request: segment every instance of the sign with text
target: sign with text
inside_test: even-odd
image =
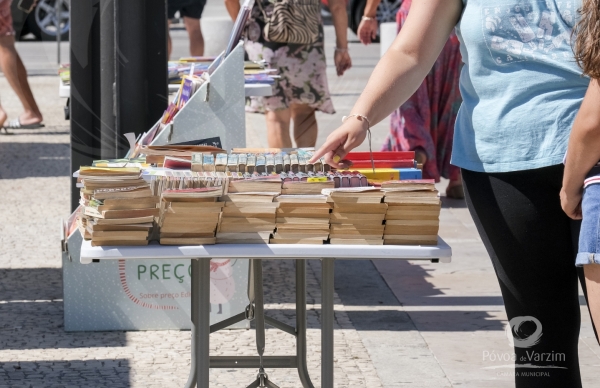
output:
[[[191,260],[124,260],[104,261],[85,265],[80,263],[79,258],[81,239],[79,232],[75,232],[68,240],[68,252],[63,254],[64,311],[66,331],[139,330],[190,329],[191,283]],[[248,303],[247,292],[248,260],[242,259],[216,259],[211,261],[211,283],[210,287],[211,315],[211,325],[244,311]],[[247,328],[248,322],[242,322],[234,327]]]

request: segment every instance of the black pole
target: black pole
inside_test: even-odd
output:
[[[71,2],[71,37],[70,52],[71,74],[71,94],[70,98],[71,118],[71,172],[78,170],[80,166],[91,164],[93,160],[100,158],[100,90],[99,86],[100,74],[99,62],[100,58],[99,42],[100,38],[99,0],[81,0]],[[78,206],[79,198],[79,189],[75,184],[75,179],[72,179],[71,190],[71,209],[74,210]]]
[[[167,14],[167,0],[146,0],[146,14],[147,26],[146,30],[147,44],[146,48],[147,78],[147,107],[148,111],[147,118],[147,130],[159,120],[168,104],[168,63],[167,40],[168,33]]]
[[[100,20],[100,43],[101,91],[100,90],[101,97],[101,158],[106,159],[117,158],[117,133],[115,129],[115,111],[114,96],[115,74],[115,9],[114,4],[115,0],[100,0],[101,9]]]
[[[168,102],[167,77],[167,41],[166,0],[116,0],[117,13],[116,36],[116,59],[117,63],[116,78],[116,126],[120,143],[119,155],[123,156],[129,146],[122,134],[133,132],[137,136],[146,131],[157,121],[166,108]],[[140,17],[131,17],[135,15]]]

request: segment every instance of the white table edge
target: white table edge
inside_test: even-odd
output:
[[[225,244],[189,246],[168,246],[153,244],[146,246],[120,246],[92,247],[90,241],[82,241],[80,260],[81,264],[90,264],[93,260],[176,259],[213,258],[253,258],[276,259],[315,259],[332,258],[346,260],[425,260],[438,259],[443,263],[451,263],[452,249],[443,239],[438,237],[438,246],[394,245],[310,245],[288,244]]]

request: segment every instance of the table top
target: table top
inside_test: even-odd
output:
[[[439,259],[440,262],[450,263],[452,254],[451,248],[443,239],[438,238],[438,246],[424,246],[368,245],[310,245],[288,244],[227,244],[187,246],[168,246],[152,243],[148,246],[92,247],[90,241],[83,241],[80,256],[81,263],[88,264],[95,260],[138,259],[181,259],[204,258],[253,258],[276,259],[314,259],[331,258],[347,260],[383,259],[396,260],[424,260]]]

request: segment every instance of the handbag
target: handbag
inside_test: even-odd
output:
[[[257,0],[265,19],[264,36],[267,41],[279,43],[300,44],[311,44],[317,41],[320,32],[321,18],[321,8],[319,0],[275,0],[273,11],[269,17],[262,7],[262,0]]]

